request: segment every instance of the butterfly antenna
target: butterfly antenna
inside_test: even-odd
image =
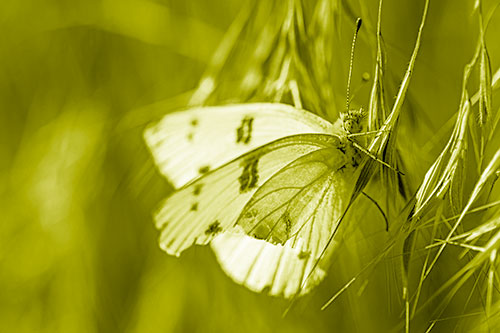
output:
[[[352,73],[353,65],[354,53],[356,41],[359,29],[360,29],[362,22],[361,18],[357,18],[356,25],[356,29],[353,38],[351,48],[348,79],[347,85],[346,98],[346,111],[349,111],[350,107],[350,90]]]

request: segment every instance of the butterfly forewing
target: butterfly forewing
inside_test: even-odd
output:
[[[311,113],[288,105],[275,103],[257,103],[211,107],[203,107],[190,109],[186,111],[172,113],[167,115],[157,124],[145,130],[145,138],[160,170],[172,183],[178,189],[190,181],[201,176],[210,170],[215,169],[235,158],[254,149],[277,139],[292,135],[310,133],[332,133],[333,127],[330,123]]]
[[[244,209],[237,223],[249,234],[260,239],[264,239],[273,243],[284,243],[297,229],[297,224],[294,220],[297,210],[292,205],[296,200],[301,199],[297,203],[302,207],[304,202],[310,203],[307,197],[307,192],[318,191],[318,183],[325,182],[328,175],[338,169],[346,167],[347,161],[344,154],[331,147],[309,153],[305,155],[286,166],[260,187]],[[340,145],[337,139],[335,144]]]
[[[325,273],[320,260],[326,259],[325,254],[329,255],[336,241],[329,244],[330,238],[335,231],[348,202],[347,198],[352,190],[352,180],[355,170],[350,157],[345,155],[339,141],[336,137],[331,146],[316,150],[304,155],[280,170],[258,189],[246,205],[238,220],[236,230],[219,236],[211,243],[220,262],[226,273],[252,290],[259,291],[269,288],[269,294],[290,297],[300,293],[304,293],[323,279]]]
[[[281,169],[303,156],[315,151],[335,146],[338,142],[338,138],[332,135],[316,134],[305,134],[292,136],[280,139],[254,150],[208,173],[185,186],[166,200],[156,215],[157,227],[162,229],[160,246],[170,254],[177,255],[193,244],[206,244],[216,235],[233,227],[244,207],[260,186]]]

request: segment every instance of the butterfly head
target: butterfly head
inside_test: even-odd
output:
[[[366,117],[366,115],[362,108],[358,110],[349,110],[340,114],[340,118],[342,125],[343,131],[347,134],[360,133],[363,128],[363,122]]]

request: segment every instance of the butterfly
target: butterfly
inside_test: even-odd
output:
[[[274,103],[255,103],[193,108],[169,114],[145,130],[144,137],[159,170],[177,190],[162,202],[155,214],[156,226],[161,230],[160,245],[168,254],[178,256],[193,244],[202,245],[210,244],[223,270],[236,282],[254,291],[287,298],[305,294],[324,279],[333,252],[338,243],[334,236],[351,197],[360,167],[361,155],[348,135],[362,130],[363,111],[348,111],[334,124],[312,113],[289,105]]]

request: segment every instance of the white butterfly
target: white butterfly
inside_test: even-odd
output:
[[[346,112],[342,120],[333,124],[311,113],[283,104],[262,103],[195,108],[166,115],[159,123],[145,130],[145,139],[160,170],[178,190],[164,202],[156,214],[156,225],[161,230],[160,245],[167,253],[177,256],[193,244],[210,244],[222,268],[235,281],[257,292],[267,291],[271,295],[280,295],[287,298],[306,293],[324,278],[330,255],[336,244],[335,238],[331,239],[348,204],[358,175],[359,154],[346,135],[360,129],[361,111]]]

